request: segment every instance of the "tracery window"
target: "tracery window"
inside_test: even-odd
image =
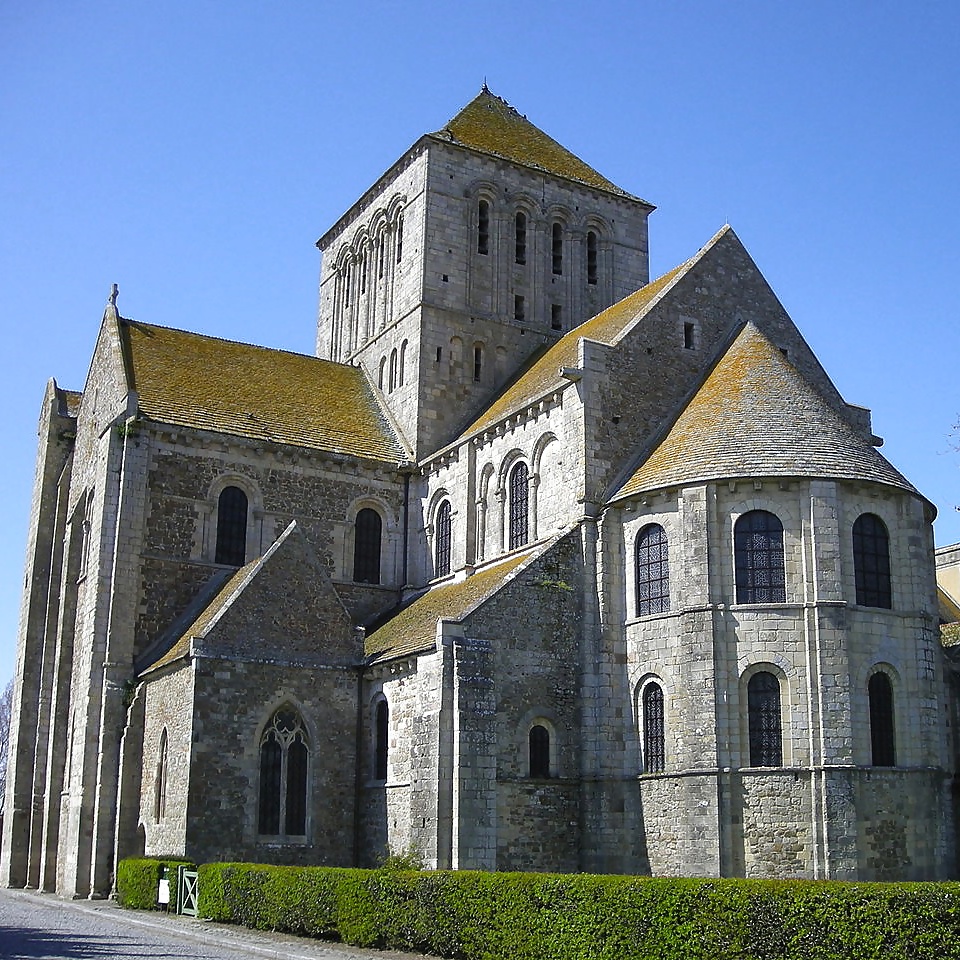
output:
[[[666,533],[661,525],[655,523],[644,526],[638,534],[636,544],[636,599],[638,616],[667,612],[670,607],[668,549]]]
[[[596,285],[598,281],[598,253],[597,236],[596,232],[591,230],[587,234],[587,282],[592,285]]]
[[[896,762],[895,755],[895,739],[893,690],[889,677],[886,673],[879,671],[871,675],[868,684],[872,762],[873,766],[894,766]]]
[[[521,211],[516,213],[515,222],[515,262],[520,265],[526,265],[527,225],[527,219],[525,213]]]
[[[783,528],[779,519],[772,513],[762,510],[754,510],[742,515],[735,524],[735,558],[736,602],[746,604],[785,602],[785,584],[783,538]]]
[[[487,200],[481,199],[478,203],[478,217],[477,250],[478,254],[487,255],[489,251],[490,218],[489,203]]]
[[[890,609],[892,604],[888,530],[882,520],[876,515],[867,513],[858,517],[853,526],[853,548],[856,590],[856,601],[858,605]]]
[[[374,778],[378,780],[386,780],[388,775],[389,723],[389,706],[386,698],[382,698],[377,701],[375,719],[374,772]]]
[[[536,724],[530,728],[528,740],[529,777],[545,779],[550,777],[550,734],[546,727],[541,724]]]
[[[658,773],[663,771],[665,766],[665,743],[664,700],[663,689],[657,682],[651,682],[644,687],[642,697],[643,764],[644,773]]]
[[[215,563],[240,566],[245,562],[246,550],[246,536],[248,500],[244,491],[235,486],[227,486],[220,493],[218,503],[217,527],[215,557]]]
[[[305,837],[306,830],[309,742],[306,730],[299,713],[290,705],[285,705],[276,711],[267,725],[260,742],[260,776],[258,834],[268,836]]]
[[[353,580],[356,582],[380,584],[380,573],[382,522],[380,515],[372,508],[363,508],[358,512],[355,523],[354,564]]]
[[[440,577],[449,575],[451,567],[451,501],[444,499],[440,505],[436,514],[435,545],[435,576]]]
[[[527,466],[525,462],[519,461],[510,472],[509,481],[509,548],[514,549],[524,545],[528,542],[528,487],[529,475]]]
[[[760,671],[751,675],[748,685],[748,708],[750,765],[754,767],[773,766],[782,766],[782,740],[780,694],[780,685],[776,675],[767,671]]]
[[[562,225],[558,222],[554,222],[552,228],[551,258],[552,264],[552,273],[556,275],[562,275],[563,269],[563,232]]]

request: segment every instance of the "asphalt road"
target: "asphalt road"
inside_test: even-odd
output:
[[[187,958],[194,960],[242,960],[267,957],[285,960],[422,960],[419,954],[366,950],[283,935],[150,912],[124,910],[111,901],[68,901],[31,891],[0,889],[0,957],[4,960],[117,960]]]

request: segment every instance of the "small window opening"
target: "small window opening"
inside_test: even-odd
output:
[[[684,349],[693,349],[694,345],[694,324],[685,321],[683,330],[684,338]]]
[[[555,222],[552,228],[552,273],[555,275],[562,275],[563,262],[562,247],[563,246],[562,227],[561,223]]]
[[[489,207],[488,201],[480,199],[478,206],[478,220],[477,253],[483,255],[487,255],[489,251],[489,232],[490,228]]]
[[[592,285],[596,285],[598,281],[598,267],[597,234],[593,231],[588,231],[587,238],[587,282]]]
[[[562,330],[562,306],[559,304],[551,304],[551,328],[554,330]]]
[[[522,295],[515,295],[514,302],[514,317],[515,321],[520,322],[524,321],[525,317],[525,297]]]
[[[526,239],[527,223],[525,214],[522,212],[517,212],[515,222],[515,262],[520,265],[526,265]]]
[[[550,777],[550,737],[549,732],[542,724],[536,724],[531,729],[529,735],[529,776],[533,778],[546,779]]]
[[[482,348],[479,344],[474,347],[474,363],[473,380],[479,382],[481,378],[482,362]]]
[[[440,364],[442,356],[442,348],[437,346],[436,351],[436,358],[435,362]]]

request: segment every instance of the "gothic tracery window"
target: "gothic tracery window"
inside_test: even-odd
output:
[[[854,523],[852,533],[856,591],[856,601],[858,605],[891,609],[892,602],[888,531],[882,520],[874,514],[867,513],[858,517]]]
[[[636,548],[636,599],[638,616],[667,612],[670,607],[668,549],[667,538],[663,527],[658,524],[648,524],[642,528],[637,537]]]
[[[509,549],[515,549],[524,545],[528,542],[528,487],[529,475],[527,466],[525,462],[519,461],[512,469],[509,476]]]
[[[258,834],[268,836],[304,837],[306,833],[309,748],[309,740],[301,716],[291,705],[284,705],[274,713],[265,729],[260,741],[260,768]]]
[[[779,680],[772,672],[760,671],[751,676],[747,687],[748,701],[749,742],[750,766],[757,767],[773,767],[782,765],[782,729]]]
[[[435,529],[435,576],[440,577],[446,576],[450,573],[451,565],[451,505],[449,500],[444,499],[437,510]]]
[[[785,586],[783,528],[779,519],[772,513],[762,510],[754,510],[742,515],[736,522],[734,535],[735,559],[736,602],[746,604],[785,602]]]
[[[248,507],[248,499],[243,490],[235,486],[227,486],[220,492],[218,503],[215,563],[239,566],[244,565],[246,552],[246,534]]]

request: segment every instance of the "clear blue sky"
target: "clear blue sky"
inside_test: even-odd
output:
[[[848,401],[871,407],[884,452],[939,508],[937,543],[960,542],[960,455],[950,449],[950,432],[960,413],[956,371],[960,340],[956,306],[960,241],[960,5],[955,2],[630,2],[338,3],[309,0],[262,1],[6,0],[0,7],[0,314],[4,335],[2,483],[7,510],[0,553],[0,683],[12,674],[39,406],[48,376],[67,388],[81,389],[110,283],[120,284],[120,313],[140,320],[309,353],[313,350],[319,257],[313,242],[420,134],[441,128],[486,82],[542,128],[622,187],[659,205],[651,220],[651,271],[657,275],[692,255],[725,221],[732,224]]]

